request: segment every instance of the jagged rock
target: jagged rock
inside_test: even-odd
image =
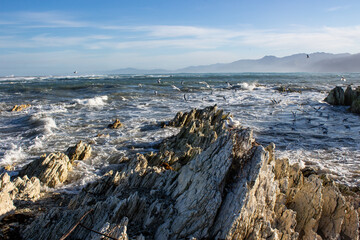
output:
[[[74,147],[70,147],[67,149],[65,153],[69,158],[72,164],[75,160],[84,160],[88,159],[91,155],[91,151],[92,151],[91,147],[89,144],[85,144],[83,141],[79,141]]]
[[[335,105],[344,105],[345,101],[345,94],[343,89],[341,89],[343,88],[338,86],[333,89],[332,89],[328,95],[324,100],[330,104]]]
[[[10,211],[15,209],[13,201],[14,200],[34,201],[40,198],[40,180],[34,177],[30,179],[26,176],[22,177],[24,178],[17,177],[14,181],[10,182],[10,177],[7,173],[3,173],[0,177],[0,218],[4,214],[8,213]]]
[[[57,152],[55,153],[51,153],[47,156],[43,156],[26,165],[22,171],[19,172],[21,176],[27,175],[28,176],[35,176],[39,178],[41,182],[45,184],[50,187],[54,187],[62,183],[67,179],[68,173],[72,169],[72,165],[67,155],[63,153]]]
[[[80,222],[89,229],[106,233],[117,227],[120,236],[124,239],[272,239],[340,239],[358,239],[359,231],[359,219],[357,213],[351,205],[346,202],[334,183],[325,177],[320,177],[314,173],[303,175],[299,164],[290,165],[288,159],[275,159],[275,145],[271,144],[265,148],[256,143],[251,130],[235,128],[230,130],[224,127],[226,119],[214,106],[201,110],[194,110],[186,114],[187,118],[177,117],[179,125],[183,126],[177,135],[165,140],[159,153],[146,155],[139,154],[122,163],[117,171],[110,171],[100,179],[89,184],[77,195],[72,199],[67,207],[56,207],[36,219],[22,232],[24,239],[58,239],[72,227],[87,211],[94,210]],[[95,236],[88,230],[82,227],[78,227],[70,234],[69,239],[90,239]],[[180,146],[188,144],[199,149],[184,161],[179,157],[173,162],[168,160],[168,156],[184,156],[189,149]],[[166,169],[155,164],[157,161],[175,164],[181,161],[176,169]],[[173,154],[165,155],[166,151]]]
[[[5,173],[0,176],[0,217],[4,214],[10,211],[15,209],[15,207],[13,204],[13,200],[11,192],[13,192],[15,188],[14,184],[12,184],[10,180],[10,176],[6,173]]]
[[[30,104],[22,104],[20,105],[16,105],[13,107],[11,111],[17,111],[15,112],[21,111],[31,106]]]
[[[190,161],[193,157],[197,155],[212,144],[222,134],[227,131],[224,126],[226,118],[223,114],[223,110],[218,110],[216,105],[214,106],[199,110],[194,109],[189,112],[183,113],[181,112],[177,113],[173,120],[172,120],[166,125],[174,127],[183,127],[178,134],[163,141],[160,147],[159,153],[150,156],[148,155],[150,164],[158,166],[163,166],[167,164],[174,169],[178,169],[183,165]]]
[[[108,128],[115,129],[122,127],[124,125],[119,121],[121,120],[117,119],[114,121],[114,123],[108,125]]]

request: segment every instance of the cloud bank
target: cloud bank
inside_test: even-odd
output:
[[[0,47],[1,51],[0,56],[0,75],[9,74],[10,69],[20,68],[20,63],[30,69],[43,69],[47,65],[50,72],[62,66],[65,72],[69,64],[74,66],[81,65],[84,71],[107,69],[116,64],[116,68],[127,67],[150,68],[178,68],[190,65],[208,64],[219,62],[229,62],[244,58],[257,58],[268,54],[283,56],[299,52],[330,52],[337,53],[346,52],[355,53],[360,52],[360,25],[341,27],[324,26],[320,27],[293,26],[289,25],[287,29],[255,29],[250,26],[233,28],[215,28],[199,26],[171,25],[140,25],[134,26],[118,25],[85,21],[81,21],[70,15],[57,12],[23,12],[0,17]],[[56,59],[54,66],[49,66],[49,58]],[[327,11],[337,11],[336,7]],[[7,61],[10,57],[14,61]],[[37,58],[36,62],[31,60]],[[83,61],[80,65],[78,61]]]

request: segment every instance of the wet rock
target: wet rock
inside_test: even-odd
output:
[[[359,239],[359,218],[353,206],[346,201],[335,184],[326,177],[304,171],[305,176],[298,163],[291,165],[287,159],[275,159],[275,145],[271,144],[265,148],[255,142],[252,131],[248,129],[235,128],[230,130],[224,127],[225,116],[215,106],[199,110],[193,110],[187,113],[178,115],[172,124],[183,127],[177,135],[164,140],[159,153],[146,155],[138,154],[121,163],[118,169],[110,171],[98,180],[88,184],[81,192],[72,199],[67,207],[54,207],[47,213],[40,216],[22,232],[24,239],[58,239],[79,221],[87,212],[92,211],[80,222],[88,228],[77,227],[70,235],[70,239],[99,239],[89,229],[110,235],[113,229],[117,229],[117,237],[124,239],[294,239]]]
[[[295,88],[291,88],[283,86],[281,86],[275,89],[279,91],[279,92],[286,93],[290,93],[295,92],[302,93],[302,90],[300,89]]]
[[[340,87],[336,87],[332,90],[331,90],[329,94],[324,100],[330,104],[335,105],[343,105],[350,106],[349,110],[354,113],[356,113],[360,114],[360,87],[356,88],[358,89],[353,89],[351,85],[349,85],[344,93],[343,89]]]
[[[30,104],[22,104],[20,105],[16,105],[13,107],[11,111],[17,111],[15,112],[21,111],[31,106]]]
[[[67,155],[63,153],[57,152],[55,153],[51,153],[47,156],[43,156],[26,165],[22,171],[20,171],[20,175],[23,176],[27,175],[28,176],[35,176],[40,179],[41,182],[50,187],[54,187],[62,183],[66,180],[68,176],[68,172],[72,170],[72,165]]]
[[[357,91],[352,89],[351,85],[349,85],[346,89],[344,95],[345,93],[344,105],[351,106],[354,100],[359,96],[360,96],[360,92]]]
[[[89,144],[85,144],[83,141],[79,141],[75,146],[71,147],[68,148],[65,153],[69,158],[70,162],[72,163],[76,160],[84,160],[88,159],[91,155],[91,151],[92,151],[91,147]]]
[[[328,95],[324,100],[330,104],[335,105],[344,105],[345,101],[345,94],[343,89],[341,89],[343,88],[338,86],[333,89],[332,89]]]
[[[123,124],[119,121],[121,120],[117,119],[114,121],[114,123],[108,125],[108,128],[115,129],[117,129],[123,126]]]
[[[26,176],[22,178],[18,177],[13,181],[10,181],[10,177],[7,173],[3,173],[0,177],[0,217],[5,214],[16,208],[14,205],[13,201],[16,200],[30,201],[34,201],[40,198],[40,180],[34,177],[30,179]]]
[[[351,112],[360,114],[360,97],[359,97],[352,102],[350,110]]]

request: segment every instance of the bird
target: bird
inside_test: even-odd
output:
[[[174,90],[181,91],[179,88],[174,85],[171,85]]]
[[[159,93],[156,91],[154,91],[154,94],[157,95]]]
[[[185,101],[187,101],[186,94],[184,94],[183,97]]]
[[[141,89],[142,85],[142,84],[138,84],[138,85]]]
[[[228,129],[231,129],[236,128],[240,126],[240,122],[236,120],[235,121],[232,117],[228,117],[225,123],[225,124]]]
[[[309,55],[307,53],[307,58],[309,58]]]
[[[203,81],[198,83],[203,84],[208,88],[210,88],[210,87],[207,82]]]
[[[346,81],[346,77],[345,79],[343,75],[341,78],[341,81]]]
[[[74,74],[77,74],[77,71],[74,71]]]
[[[231,86],[233,85],[228,82],[225,82],[227,83],[227,87],[229,88],[233,87]]]
[[[157,81],[158,84],[161,84],[161,79],[160,77]]]

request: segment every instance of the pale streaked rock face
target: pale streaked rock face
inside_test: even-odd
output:
[[[100,179],[89,184],[64,207],[54,207],[46,214],[39,216],[22,233],[25,239],[59,239],[85,214],[82,224],[92,229],[119,239],[291,239],[337,239],[345,236],[351,239],[358,239],[359,217],[351,203],[346,201],[333,181],[324,176],[320,176],[310,169],[301,169],[298,164],[290,165],[288,159],[276,159],[275,145],[271,144],[266,148],[256,143],[251,130],[239,127],[230,129],[225,127],[226,116],[214,106],[203,109],[179,114],[168,125],[183,127],[177,135],[163,140],[159,147],[159,152],[144,155],[139,153],[120,163],[117,169],[109,171]],[[101,239],[99,235],[78,226],[69,236],[69,239]]]

